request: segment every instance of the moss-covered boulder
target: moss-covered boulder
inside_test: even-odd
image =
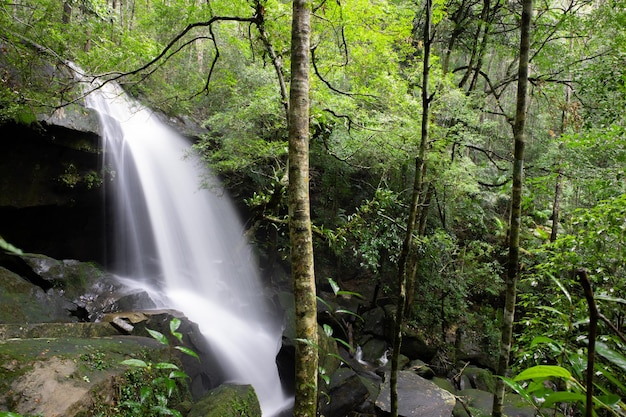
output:
[[[123,360],[132,358],[156,362],[167,360],[168,351],[163,346],[151,338],[124,337],[119,336],[102,338],[76,338],[72,337],[0,340],[0,411],[11,411],[26,415],[59,416],[72,417],[100,415],[114,416],[113,405],[123,402],[122,395],[140,391],[139,386],[150,386],[156,376],[147,372],[139,373],[134,369],[121,364]],[[179,402],[183,400],[186,391],[183,389]],[[134,377],[130,378],[128,372],[133,373]]]
[[[20,276],[0,266],[0,323],[35,323],[59,321],[71,321],[69,312],[76,308],[71,302],[55,293],[49,293],[25,280]]]
[[[454,417],[485,417],[491,416],[494,396],[489,392],[476,389],[466,389],[457,392],[457,398],[459,398],[453,412]],[[535,408],[524,402],[521,397],[515,394],[509,394],[505,395],[504,412],[505,415],[511,417],[535,417]],[[464,405],[459,402],[463,401]]]
[[[262,417],[262,414],[259,402],[253,387],[248,385],[223,384],[207,393],[204,397],[193,406],[187,417]]]
[[[468,377],[472,388],[473,388],[489,392],[494,392],[496,383],[496,379],[491,372],[487,369],[477,367],[473,366],[467,366],[463,371],[463,375]]]

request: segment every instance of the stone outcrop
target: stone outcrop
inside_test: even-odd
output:
[[[223,384],[207,393],[202,399],[195,403],[187,417],[262,417],[261,409],[253,387],[249,385],[245,385]]]
[[[398,374],[398,415],[406,417],[414,416],[425,417],[447,417],[451,415],[456,402],[454,395],[440,388],[435,384],[423,378],[411,371],[400,371]],[[389,376],[387,376],[383,385],[380,393],[376,401],[376,406],[386,412],[391,411],[390,402],[390,397]]]

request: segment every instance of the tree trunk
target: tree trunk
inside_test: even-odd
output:
[[[405,311],[407,282],[409,275],[408,260],[413,240],[413,234],[416,227],[416,222],[419,203],[419,197],[422,189],[425,160],[426,146],[428,139],[429,115],[429,105],[431,100],[428,89],[430,70],[431,28],[432,0],[426,0],[426,9],[423,38],[424,42],[423,64],[422,109],[421,139],[417,158],[415,160],[415,174],[406,232],[398,262],[398,297],[393,339],[393,345],[390,384],[390,405],[392,417],[398,417],[398,394],[397,390],[399,358],[402,340],[402,333]],[[414,283],[408,286],[413,287]]]
[[[65,1],[63,4],[62,23],[65,24],[69,24],[71,20],[73,8],[69,1]]]
[[[507,373],[511,347],[513,325],[517,291],[517,285],[519,270],[519,238],[521,226],[521,208],[525,138],[525,127],[530,43],[530,26],[532,14],[532,0],[523,0],[523,7],[521,25],[520,50],[515,121],[513,126],[514,138],[514,153],[513,178],[509,243],[508,266],[506,281],[506,293],[503,317],[500,353],[497,374],[504,377]],[[503,380],[498,378],[496,384],[492,414],[493,417],[501,417],[503,412],[504,392],[505,388]]]
[[[560,206],[562,195],[563,174],[563,170],[562,163],[559,156],[559,160],[557,168],[557,175],[556,179],[552,213],[551,217],[552,219],[552,224],[550,238],[550,242],[556,241],[558,234],[558,228],[560,220]],[[559,143],[559,154],[561,154],[563,150],[563,143]]]
[[[293,413],[294,417],[315,417],[317,401],[317,374],[318,366],[316,292],[315,285],[309,191],[309,62],[310,28],[310,4],[308,0],[295,0],[293,4],[291,47],[291,86],[289,102],[289,182],[288,190],[292,277],[294,289],[295,305],[296,346],[295,369],[295,401]]]

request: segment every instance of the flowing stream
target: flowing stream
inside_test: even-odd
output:
[[[229,199],[219,184],[192,154],[189,141],[161,122],[156,115],[127,96],[116,83],[108,83],[86,96],[86,105],[99,112],[104,140],[105,167],[114,184],[114,209],[107,226],[114,232],[114,258],[122,275],[161,289],[167,307],[178,309],[198,325],[218,357],[228,381],[253,385],[262,407],[264,417],[273,416],[289,406],[291,400],[283,394],[275,360],[281,342],[281,329],[267,305],[252,252],[243,235],[243,228]]]

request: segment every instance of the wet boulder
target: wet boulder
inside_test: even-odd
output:
[[[440,388],[435,384],[423,378],[411,371],[398,371],[398,384],[397,388],[399,401],[399,415],[406,417],[416,416],[425,417],[449,417],[454,409],[456,401],[454,395]],[[390,412],[391,408],[390,403],[390,375],[386,374],[385,381],[382,386],[381,391],[376,401],[376,406],[381,410],[385,412]]]

